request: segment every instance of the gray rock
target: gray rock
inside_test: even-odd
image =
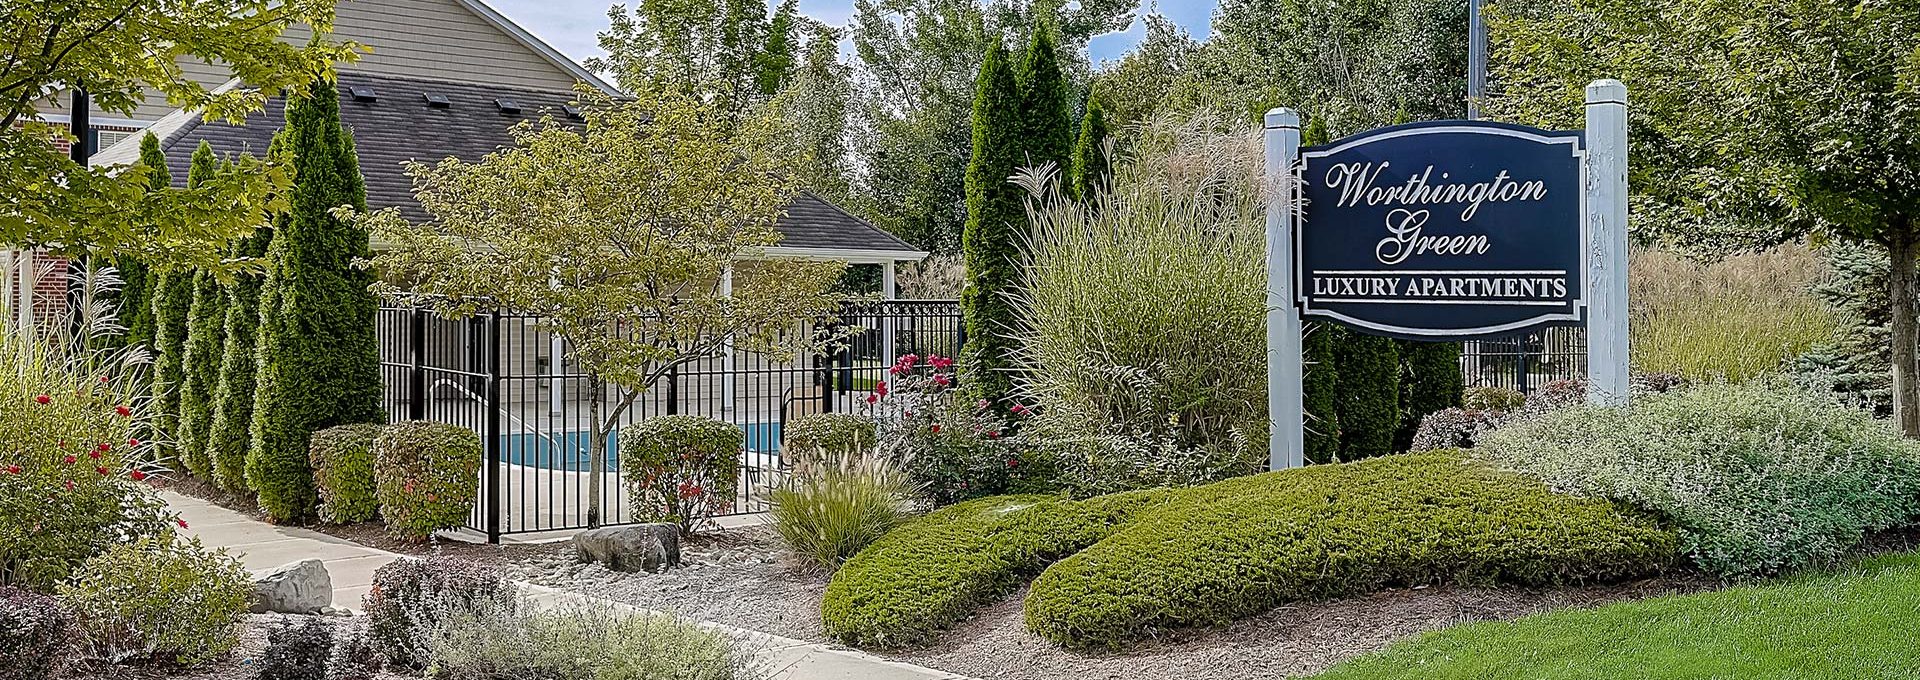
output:
[[[333,598],[331,577],[323,562],[317,559],[307,559],[253,573],[253,589],[250,612],[267,613],[312,614],[330,606]]]
[[[646,571],[653,572],[680,564],[679,529],[677,525],[659,523],[597,528],[582,532],[572,538],[578,561],[598,563],[613,571],[626,572]]]

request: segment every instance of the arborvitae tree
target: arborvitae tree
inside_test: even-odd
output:
[[[374,325],[378,302],[369,289],[374,277],[352,261],[371,256],[367,231],[329,212],[342,205],[365,211],[365,191],[351,137],[340,125],[337,88],[330,82],[316,83],[310,96],[290,98],[286,110],[287,151],[292,155],[294,181],[288,216],[276,230],[268,251],[268,273],[262,289],[255,401],[245,473],[258,494],[260,505],[274,521],[296,520],[309,513],[315,500],[307,452],[310,433],[332,426],[385,420],[380,405],[382,390]]]
[[[1408,450],[1423,418],[1431,413],[1460,405],[1464,390],[1464,380],[1460,365],[1461,344],[1454,342],[1429,342],[1404,340],[1399,342],[1398,352],[1401,364],[1401,417],[1394,445],[1394,451]]]
[[[1395,341],[1391,338],[1349,331],[1335,349],[1335,363],[1338,374],[1337,409],[1340,426],[1341,460],[1352,460],[1392,453],[1401,415],[1399,403],[1400,389],[1399,385],[1400,367]]]
[[[213,481],[213,466],[208,446],[213,409],[213,393],[218,381],[224,354],[226,292],[214,274],[202,271],[195,274],[183,358],[183,377],[180,400],[178,445],[181,457],[188,471],[204,480]]]
[[[1315,464],[1338,462],[1341,427],[1338,412],[1338,388],[1339,380],[1336,350],[1346,332],[1342,327],[1329,323],[1308,323],[1306,327],[1303,340],[1303,405],[1305,413],[1304,456],[1307,462]]]
[[[117,321],[125,330],[124,345],[147,347],[150,351],[155,338],[155,326],[153,300],[157,276],[140,260],[129,257],[117,258],[115,265],[123,281],[118,297]],[[148,187],[153,190],[163,189],[171,185],[171,176],[157,137],[148,131],[141,139],[138,165],[148,169]]]
[[[155,404],[154,433],[166,464],[176,470],[181,469],[180,427],[189,314],[193,296],[195,271],[187,269],[172,269],[159,274],[152,301],[155,324],[155,352],[153,378],[151,385]],[[186,186],[193,188],[212,176],[218,165],[210,145],[203,140],[192,156]]]
[[[265,275],[242,271],[225,289],[227,300],[222,326],[223,337],[219,377],[213,393],[213,408],[206,449],[213,466],[213,482],[232,493],[250,490],[245,471],[254,399],[257,364],[257,329],[260,319],[259,298]],[[254,233],[237,241],[232,251],[235,258],[263,258],[267,253],[274,231],[272,227],[262,227]],[[274,136],[268,151],[269,158],[284,164],[286,134],[282,131]],[[275,224],[286,219],[286,213],[273,216]]]
[[[1038,167],[1049,160],[1062,175],[1070,170],[1074,140],[1074,126],[1072,114],[1073,92],[1061,69],[1052,28],[1042,19],[1036,19],[1026,51],[1022,58],[1016,80],[1019,93],[1017,115],[1018,144],[1024,152],[1018,160],[1019,166]]]
[[[962,239],[967,279],[961,297],[966,343],[961,352],[963,379],[972,398],[988,400],[1000,408],[1008,408],[1012,387],[1014,310],[1008,296],[1018,279],[1019,255],[1016,235],[1025,218],[1020,188],[1008,181],[1021,160],[1020,92],[1003,46],[991,43],[978,77],[972,120],[973,145],[966,178],[968,217]]]
[[[1074,144],[1069,188],[1073,197],[1081,201],[1090,198],[1109,171],[1104,145],[1109,133],[1103,110],[1097,97],[1090,96],[1081,123],[1080,129]]]

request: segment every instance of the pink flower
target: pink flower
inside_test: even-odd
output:
[[[99,376],[99,382],[103,384],[111,382],[108,376]]]
[[[873,404],[878,402],[879,396],[876,394],[869,394],[865,399],[868,404]]]
[[[1015,414],[1023,413],[1026,409],[1023,405],[1019,404],[1014,404],[1010,407],[1010,411]]]
[[[874,388],[874,394],[884,397],[890,392],[886,381],[878,381]]]
[[[75,486],[75,482],[71,480],[64,481],[64,488],[66,491],[70,491],[74,490]]]
[[[96,471],[99,475],[106,476],[111,474],[108,468],[103,466],[99,466],[101,467],[96,467]]]
[[[944,369],[953,365],[954,361],[952,358],[945,357],[938,355],[929,355],[927,358],[928,363],[935,369]]]
[[[934,374],[932,377],[936,384],[943,387],[950,385],[951,380],[947,374]]]
[[[46,394],[41,394],[34,397],[34,401],[43,405],[50,403],[50,396]]]
[[[73,464],[77,462],[77,457],[71,454],[64,456],[63,461],[66,464]]]
[[[980,399],[976,404],[976,408],[983,409],[990,407],[990,401],[985,399]]]

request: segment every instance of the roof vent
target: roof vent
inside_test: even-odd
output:
[[[377,101],[377,95],[371,87],[352,86],[348,89],[354,101],[369,103]]]
[[[515,100],[507,98],[498,98],[494,100],[502,114],[517,114],[521,112],[520,104]]]
[[[436,108],[449,108],[451,103],[448,97],[443,94],[428,92],[430,93],[423,93],[423,97],[429,107]]]
[[[567,118],[577,121],[585,120],[581,108],[574,105],[563,105],[562,108]]]

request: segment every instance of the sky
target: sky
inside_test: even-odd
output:
[[[614,0],[484,0],[498,11],[576,61],[602,54],[596,45],[596,34],[607,27],[606,11]],[[1215,0],[1143,0],[1142,7],[1153,6],[1197,37],[1205,38]],[[1144,38],[1144,24],[1137,19],[1127,31],[1094,37],[1089,43],[1089,54],[1095,62],[1118,57]],[[853,0],[800,0],[799,7],[802,13],[831,25],[845,26],[852,15]]]

